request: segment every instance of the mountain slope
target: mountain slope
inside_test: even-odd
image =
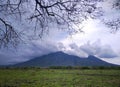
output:
[[[111,64],[97,58],[93,56],[88,56],[88,58],[82,58],[75,56],[66,54],[62,52],[57,52],[53,53],[39,57],[35,58],[25,62],[16,64],[13,66],[22,66],[20,67],[25,66],[38,66],[42,67],[55,66],[116,66],[113,64]]]

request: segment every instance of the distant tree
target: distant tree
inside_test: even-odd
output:
[[[14,46],[16,46],[19,42],[21,38],[25,34],[24,31],[34,31],[34,33],[35,35],[40,37],[41,38],[50,31],[50,28],[54,26],[56,29],[60,29],[67,30],[69,34],[75,33],[78,32],[82,32],[80,25],[81,24],[86,20],[90,18],[96,19],[103,15],[103,13],[102,8],[97,6],[97,3],[104,1],[102,0],[0,0],[0,44],[1,48],[3,46],[5,47],[11,44]],[[104,23],[109,26],[113,26],[117,27],[115,29],[117,30],[119,26],[118,27],[120,20],[120,19],[118,19],[111,22],[106,22]],[[115,0],[117,1],[113,4],[114,8],[119,9],[120,9],[120,5],[119,0]]]

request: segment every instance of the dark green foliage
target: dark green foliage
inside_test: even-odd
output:
[[[81,69],[81,70],[85,69],[89,70],[87,69],[96,70],[120,70],[120,67],[116,66],[109,66],[111,67],[103,66],[50,66],[49,69]]]

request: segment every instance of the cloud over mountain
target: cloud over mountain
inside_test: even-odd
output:
[[[36,41],[34,42],[25,44],[21,44],[17,49],[11,49],[13,48],[9,49],[6,48],[5,50],[5,48],[0,50],[0,65],[7,64],[11,64],[24,61],[28,60],[37,56],[41,56],[52,52],[56,52],[58,49],[55,45],[54,46],[52,42],[44,42]]]
[[[117,52],[116,54],[115,52],[110,45],[102,45],[100,40],[95,41],[97,42],[92,43],[88,42],[85,44],[81,46],[80,45],[80,49],[87,53],[89,55],[95,55],[101,58],[113,58],[118,56]]]

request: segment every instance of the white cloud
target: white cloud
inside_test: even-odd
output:
[[[110,45],[102,45],[100,41],[101,40],[99,40],[95,42],[90,44],[90,42],[87,43],[81,46],[80,49],[87,53],[89,55],[95,55],[101,58],[114,58],[118,56],[117,52],[116,54],[115,52],[111,47]]]
[[[64,51],[68,53],[69,54],[77,55],[78,56],[83,57],[87,57],[89,55],[94,55],[101,58],[114,58],[119,56],[119,54],[113,50],[113,48],[108,44],[106,44],[102,43],[100,39],[98,39],[98,40],[94,42],[90,41],[92,42],[89,41],[79,46],[77,44],[79,43],[70,43],[67,48],[70,48],[68,49],[67,50],[66,48],[63,43],[61,48],[64,47],[65,49]]]
[[[68,54],[71,53],[71,54],[76,55],[80,57],[87,57],[89,55],[80,49],[79,50],[79,46],[78,46],[74,43],[73,43],[68,46],[72,49],[70,50],[68,50]],[[72,52],[70,52],[70,51],[71,51]]]

